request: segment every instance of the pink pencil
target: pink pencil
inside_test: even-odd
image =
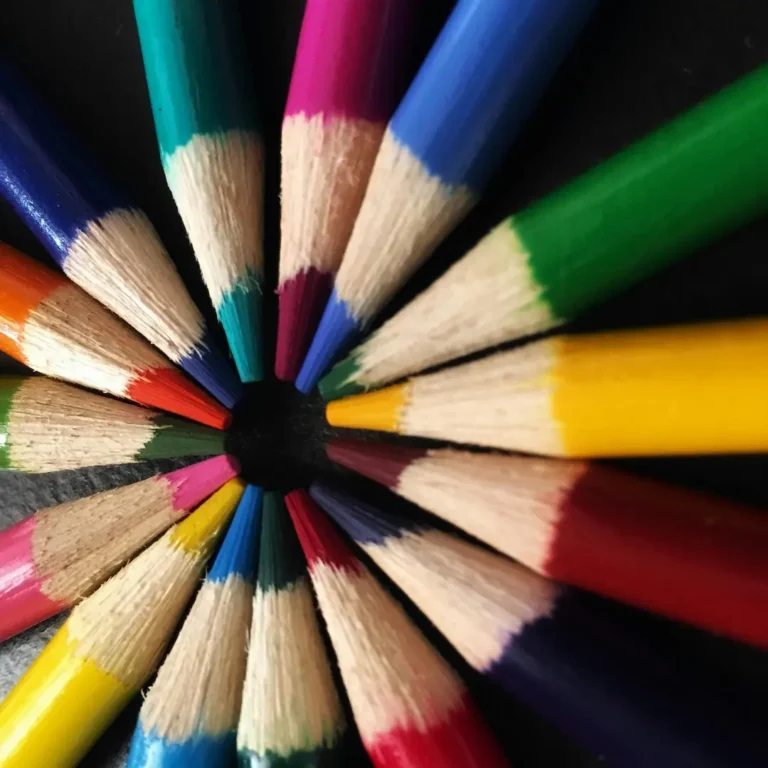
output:
[[[164,475],[160,474],[143,481],[45,509],[0,533],[0,642],[70,607],[85,597],[136,553],[171,525],[180,520],[239,471],[238,461],[229,456],[219,456]]]
[[[347,244],[385,128],[406,86],[411,33],[421,0],[379,0],[370,3],[357,0],[308,0],[305,12],[282,129],[282,197],[279,296],[279,320],[275,372],[279,379],[294,380],[329,294],[331,284]]]

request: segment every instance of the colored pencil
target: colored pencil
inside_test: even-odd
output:
[[[194,507],[235,476],[239,468],[235,458],[224,456],[210,459],[185,468],[125,486],[47,508],[0,532],[0,642],[72,606],[89,594],[136,553],[170,526],[186,516]]]
[[[239,765],[243,768],[319,768],[343,764],[343,743],[346,725],[316,615],[305,562],[299,544],[280,495],[274,492],[265,494],[258,579],[254,601],[247,667],[238,732]]]
[[[214,346],[202,316],[192,301],[176,269],[146,214],[135,206],[125,194],[114,188],[102,169],[50,111],[42,98],[21,79],[15,70],[0,58],[0,131],[4,139],[0,148],[0,193],[7,200],[69,278],[139,332],[230,409],[242,395],[242,388],[230,364]]]
[[[387,128],[330,298],[296,382],[300,391],[309,392],[327,368],[357,340],[368,324],[476,202],[493,170],[503,157],[596,4],[592,0],[459,0],[446,24]]]
[[[262,379],[261,312],[263,281],[262,224],[263,147],[258,128],[236,0],[134,0],[134,7],[161,157],[167,181],[184,223],[218,317],[223,326],[241,378],[248,383]]]
[[[310,494],[405,592],[473,667],[603,757],[607,764],[637,768],[763,766],[768,755],[763,734],[750,732],[740,719],[737,703],[721,701],[696,680],[683,674],[671,660],[646,648],[641,637],[626,631],[598,598],[558,585],[497,554],[422,523],[417,524],[336,490],[313,484]]]
[[[55,764],[59,768],[69,768],[79,762],[154,671],[189,600],[197,586],[202,570],[242,493],[243,483],[236,479],[230,481],[184,521],[178,524],[72,611],[69,618],[0,706],[0,764],[5,768],[28,768]]]
[[[330,292],[332,281],[343,256],[386,125],[404,91],[411,31],[419,2],[408,0],[386,0],[365,4],[356,0],[309,0],[306,7],[282,128],[281,241],[279,285],[279,315],[275,372],[279,379],[294,381]]]
[[[343,680],[363,743],[376,768],[407,766],[411,768],[488,768],[506,766],[507,762],[472,701],[461,679],[428,642],[400,606],[371,575],[304,491],[294,491],[286,496],[286,503],[308,562],[310,576],[336,653]]]
[[[128,327],[69,280],[5,244],[0,243],[0,350],[38,372],[146,405],[178,414],[217,428],[224,428],[232,420],[229,412],[190,382],[164,358]]]
[[[688,254],[699,246],[768,210],[768,147],[763,140],[763,129],[768,119],[768,67],[763,67],[533,206],[501,222],[442,277],[355,350],[321,382],[321,390],[328,400],[384,384],[433,366],[503,342],[552,328],[576,317],[586,309]]]
[[[567,457],[589,457],[756,452],[768,450],[768,411],[765,407],[763,385],[768,375],[768,320],[756,319],[706,324],[556,337],[432,374],[414,377],[405,383],[328,403],[327,416],[331,425],[382,430],[505,449]]]
[[[159,670],[155,681],[144,698],[127,763],[128,768],[199,768],[234,765],[236,756],[235,731],[240,710],[242,686],[246,663],[248,628],[250,624],[262,497],[261,488],[247,486],[214,562],[168,655]]]
[[[328,445],[328,457],[382,484],[544,576],[579,587],[742,641],[768,648],[768,518],[758,510],[669,485],[640,478],[592,463],[462,452],[444,449],[429,450],[356,441],[337,441]]]
[[[216,455],[224,452],[224,436],[222,432],[94,394],[42,376],[0,376],[0,467],[26,472],[41,473],[100,465],[133,463],[148,460],[188,456]]]

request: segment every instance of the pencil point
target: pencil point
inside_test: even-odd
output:
[[[262,346],[262,290],[260,280],[254,275],[250,275],[238,282],[232,290],[225,295],[217,310],[219,319],[225,331],[229,345],[242,381],[247,383],[261,381],[263,377]]]
[[[427,450],[408,446],[396,446],[382,443],[358,440],[337,439],[330,442],[326,447],[328,458],[337,463],[389,488],[397,488],[401,474],[410,464],[427,455]]]
[[[275,376],[284,381],[294,381],[298,373],[331,291],[332,275],[310,267],[287,280],[279,288],[279,312],[275,366]]]
[[[182,369],[198,382],[220,402],[229,410],[239,402],[243,395],[243,388],[232,367],[231,363],[213,343],[209,331],[202,338],[200,344],[178,363]]]
[[[206,426],[163,415],[159,415],[152,420],[155,428],[152,438],[136,455],[136,459],[142,461],[187,456],[212,456],[224,453],[226,436],[224,432]],[[0,445],[0,462],[2,458],[2,445]]]
[[[239,463],[233,456],[225,455],[205,460],[166,474],[164,478],[173,487],[173,504],[175,509],[190,509],[204,500],[225,483],[235,477],[240,469]]]
[[[255,581],[255,567],[259,545],[262,498],[262,488],[252,485],[247,485],[208,576],[208,580],[217,581],[224,581],[231,575],[238,575],[251,584]]]
[[[355,381],[355,377],[359,370],[356,356],[352,354],[335,365],[319,382],[318,388],[322,397],[327,401],[338,399],[342,397],[359,394],[366,389]]]
[[[233,417],[222,405],[201,390],[176,369],[164,367],[141,371],[139,375],[131,382],[125,396],[143,405],[170,412],[219,429],[227,429]]]
[[[326,406],[326,415],[329,425],[337,427],[365,429],[399,433],[402,412],[407,403],[410,384],[404,383],[373,392],[332,401]]]
[[[296,381],[296,387],[305,394],[311,392],[322,375],[330,366],[358,337],[362,330],[361,324],[351,314],[345,302],[341,301],[334,291],[326,306],[321,320]]]

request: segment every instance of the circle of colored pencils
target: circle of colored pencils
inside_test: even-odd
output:
[[[540,202],[500,223],[453,267],[333,369],[319,385],[324,397],[331,399],[381,385],[490,346],[551,328],[575,317],[589,307],[679,259],[707,241],[733,229],[768,209],[768,147],[763,139],[763,129],[768,120],[768,66],[754,72]]]
[[[201,314],[192,301],[176,269],[147,216],[113,186],[96,163],[60,123],[41,98],[0,57],[0,132],[4,138],[0,148],[0,191],[69,278],[139,332],[230,409],[242,397],[242,387],[230,365],[214,345]]]
[[[768,754],[763,736],[746,728],[733,704],[710,697],[698,681],[682,673],[671,660],[650,651],[634,633],[624,632],[599,598],[554,584],[508,559],[422,523],[416,524],[337,490],[313,484],[310,494],[407,595],[474,668],[604,757],[609,765],[649,768],[680,766],[703,768],[764,765]]]
[[[346,726],[323,640],[319,629],[305,562],[295,533],[280,496],[273,492],[265,495],[264,504],[258,579],[254,598],[248,657],[238,733],[238,754],[241,768],[321,768],[343,764],[343,751]]]
[[[576,586],[745,642],[768,648],[768,518],[758,510],[589,463],[527,457],[469,453],[443,449],[430,450],[357,441],[337,441],[328,445],[328,457],[382,484],[544,576]]]
[[[243,492],[243,482],[233,478],[183,522],[179,523],[72,611],[69,618],[0,706],[0,763],[5,768],[27,768],[48,765],[69,768],[76,765],[154,671],[180,617],[195,590],[204,567]]]
[[[768,374],[768,320],[758,319],[683,326],[556,337],[428,375],[414,377],[403,384],[331,402],[327,408],[327,420],[334,426],[366,428],[525,452],[570,457],[590,457],[755,452],[768,450],[768,410],[765,406],[764,387]]]
[[[101,465],[133,463],[148,460],[188,456],[216,455],[224,452],[224,434],[220,431],[91,393],[55,380],[40,376],[0,376],[0,467],[26,472],[40,473]]]
[[[247,486],[211,569],[203,583],[175,641],[142,704],[127,763],[128,768],[199,768],[234,765],[236,756],[235,733],[241,701],[242,682],[245,673],[247,636],[250,623],[262,496],[260,487]]]
[[[0,350],[40,373],[178,414],[217,428],[224,428],[232,421],[229,412],[190,382],[165,359],[127,326],[69,280],[5,244],[0,243]]]
[[[330,522],[304,491],[294,491],[286,496],[286,503],[308,562],[310,576],[333,644],[355,719],[366,750],[377,768],[406,765],[410,768],[491,768],[508,764],[495,740],[483,721],[461,679],[428,642],[400,606],[374,578],[343,541]]]
[[[253,96],[239,27],[240,19],[236,0],[134,0],[134,7],[160,151],[167,182],[185,226],[218,317],[223,326],[242,381],[257,381],[262,379],[261,314],[263,271],[262,234],[262,202],[263,148],[253,104]]]
[[[0,642],[76,604],[122,566],[126,561],[170,526],[186,516],[192,509],[238,473],[239,465],[231,456],[222,456],[122,487],[44,509],[0,533]]]
[[[459,0],[387,128],[371,173],[371,177],[336,279],[334,288],[295,384],[303,392],[310,392],[326,369],[360,336],[361,332],[477,201],[493,170],[514,140],[549,81],[591,13],[596,0]]]
[[[294,380],[327,299],[363,197],[373,163],[388,122],[404,90],[410,38],[420,0],[387,0],[366,4],[355,0],[309,0],[306,6],[282,128],[281,223],[280,271],[278,288],[279,310],[275,372],[279,379]]]

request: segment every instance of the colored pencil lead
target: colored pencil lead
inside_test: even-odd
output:
[[[55,764],[60,768],[75,766],[152,674],[197,584],[203,569],[243,492],[243,482],[234,478],[182,522],[178,524],[73,610],[72,614],[0,706],[0,764],[7,768],[27,768]]]
[[[576,317],[586,309],[676,261],[713,238],[734,229],[768,209],[768,147],[763,140],[763,127],[768,120],[768,67],[763,67],[649,135],[553,194],[499,224],[444,275],[343,360],[321,381],[320,390],[328,400],[392,382],[430,367],[497,344],[552,328]]]
[[[243,382],[257,381],[262,379],[261,312],[263,281],[262,225],[263,148],[256,119],[236,0],[134,0],[134,7],[162,162],[166,178],[191,242],[205,282]]]
[[[331,425],[375,429],[498,448],[565,457],[591,457],[756,452],[768,450],[768,412],[763,406],[763,383],[768,375],[765,353],[768,348],[768,319],[752,319],[683,326],[560,336],[435,373],[414,377],[405,383],[328,403],[327,416]]]
[[[373,163],[388,121],[404,91],[414,17],[421,3],[410,0],[386,0],[374,3],[361,3],[356,0],[309,0],[306,6],[282,128],[281,239],[279,286],[279,315],[275,372],[279,379],[294,381],[327,299],[363,197]]]
[[[213,394],[228,409],[242,396],[242,388],[229,363],[214,346],[202,316],[192,301],[176,269],[147,216],[114,187],[101,168],[60,122],[40,97],[7,62],[0,58],[0,131],[4,137],[0,153],[0,192],[47,249],[51,256],[70,279],[125,321]]]
[[[380,568],[395,581],[473,667],[600,755],[608,764],[644,768],[687,765],[702,768],[763,765],[768,754],[764,738],[744,723],[734,703],[722,701],[669,659],[651,650],[634,633],[626,632],[600,599],[553,583],[509,560],[421,522],[417,524],[337,490],[314,484],[311,496],[353,537]]]
[[[245,671],[247,638],[250,621],[260,520],[262,490],[254,486],[247,486],[214,563],[195,600],[175,642],[144,699],[127,762],[128,768],[200,768],[235,764],[235,732],[241,701],[242,682]]]
[[[222,456],[125,486],[47,508],[0,532],[0,642],[72,606],[84,598],[135,554],[171,525],[183,518],[198,504],[235,476],[240,467],[231,456]]]
[[[196,387],[127,326],[70,281],[5,244],[0,243],[0,351],[44,374],[156,408],[169,411],[221,429],[230,424],[231,416],[222,406]]]
[[[42,376],[0,376],[0,467],[26,472],[40,473],[101,465],[133,463],[147,460],[189,456],[216,455],[224,452],[224,434],[220,431],[97,395]]]
[[[274,492],[265,494],[258,579],[253,605],[253,615],[242,707],[238,731],[238,750],[240,765],[245,768],[330,768],[343,762],[343,743],[346,726],[317,619],[305,563],[298,541],[280,495]]]
[[[328,302],[296,383],[300,390],[308,393],[331,364],[352,345],[382,308],[477,201],[499,161],[503,158],[593,9],[596,0],[545,0],[535,3],[524,0],[459,0],[428,56],[390,122],[378,152],[365,195]]]
[[[358,441],[335,441],[328,446],[328,457],[376,481],[545,576],[745,642],[768,648],[768,559],[768,520],[761,511],[680,488],[644,479],[592,463],[489,454],[479,454],[443,449],[424,450]]]
[[[308,562],[310,574],[335,651],[357,725],[368,753],[377,768],[407,765],[411,768],[491,768],[508,764],[459,677],[428,642],[396,601],[382,587],[358,559],[305,492],[296,490],[286,496],[286,503]]]

